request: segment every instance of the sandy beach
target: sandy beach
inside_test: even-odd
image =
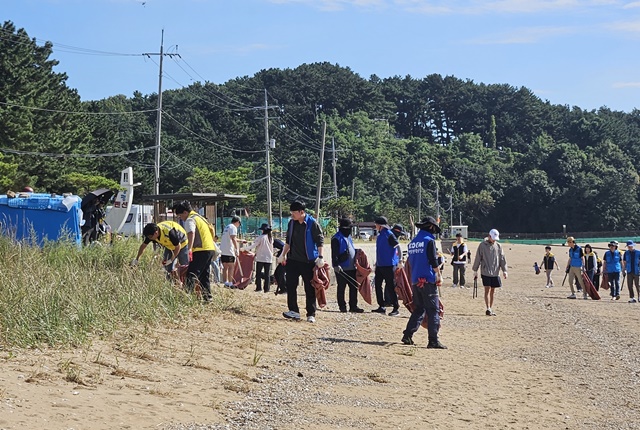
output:
[[[225,290],[226,298],[246,304],[242,313],[205,311],[203,316],[188,318],[179,325],[147,328],[106,339],[95,339],[90,346],[73,350],[56,349],[34,350],[0,348],[0,399],[0,429],[274,429],[285,428],[332,429],[370,428],[385,429],[640,429],[640,348],[640,303],[628,304],[628,291],[624,285],[621,301],[612,301],[604,290],[602,300],[568,300],[569,286],[561,287],[564,271],[555,271],[555,288],[545,288],[544,274],[534,275],[533,264],[541,261],[544,246],[504,244],[510,277],[496,294],[495,317],[486,316],[483,298],[472,298],[472,289],[451,288],[451,266],[447,264],[441,296],[446,310],[439,337],[448,350],[426,349],[427,333],[422,328],[414,337],[416,346],[406,346],[399,342],[410,313],[402,307],[398,318],[369,312],[373,307],[359,300],[365,314],[339,313],[333,283],[328,292],[328,308],[318,312],[316,324],[285,320],[286,296],[253,292],[253,284],[245,290]],[[553,247],[562,269],[566,262],[566,248]],[[467,287],[473,286],[471,269],[467,271]],[[372,257],[373,244],[362,245]],[[299,293],[299,303],[304,309],[304,299]],[[476,243],[469,245],[475,256]]]

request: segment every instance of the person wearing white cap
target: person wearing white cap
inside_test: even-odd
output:
[[[638,294],[638,299],[640,299],[640,251],[635,250],[635,243],[630,240],[626,242],[627,250],[624,254],[622,263],[623,269],[626,273],[627,285],[629,292],[629,296],[630,298],[629,303],[636,303],[634,291],[634,283],[635,285],[635,289]]]
[[[505,280],[506,280],[508,275],[506,258],[499,241],[499,232],[495,229],[491,229],[488,236],[478,247],[472,269],[474,273],[474,279],[478,278],[478,269],[480,269],[482,282],[484,289],[484,296],[486,307],[486,316],[496,316],[493,310],[494,296],[495,289],[502,286],[499,274],[501,269]]]

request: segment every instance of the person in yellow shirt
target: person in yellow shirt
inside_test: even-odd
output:
[[[197,282],[199,282],[201,288],[202,298],[203,302],[211,302],[211,297],[210,280],[211,264],[216,248],[211,229],[207,220],[192,209],[191,205],[188,201],[184,201],[174,206],[174,213],[183,221],[189,244],[188,246],[192,256],[188,269],[186,285],[188,291],[194,291]]]
[[[189,262],[188,241],[187,234],[183,227],[177,223],[172,221],[163,221],[157,224],[153,223],[148,223],[143,230],[143,234],[145,238],[138,251],[136,258],[132,261],[132,265],[137,265],[139,259],[150,242],[154,242],[160,245],[164,248],[163,264],[168,273],[166,275],[181,285],[178,274],[178,265],[187,265]]]

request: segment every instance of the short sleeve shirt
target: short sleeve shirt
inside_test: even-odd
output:
[[[227,256],[234,256],[236,253],[236,251],[232,241],[232,236],[237,236],[237,227],[233,224],[229,224],[224,228],[221,240],[221,254]]]

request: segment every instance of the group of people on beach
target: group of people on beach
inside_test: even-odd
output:
[[[216,246],[213,230],[207,220],[192,209],[189,202],[183,202],[173,207],[181,222],[166,221],[146,224],[143,233],[145,238],[132,265],[136,264],[149,243],[154,242],[165,248],[163,262],[170,278],[179,283],[178,267],[186,267],[185,288],[190,292],[199,287],[203,301],[211,301],[210,270],[213,257],[221,253],[223,284],[228,287],[232,284],[232,270],[241,251],[256,250],[256,291],[269,291],[271,263],[275,252],[277,270],[281,270],[283,281],[282,291],[287,293],[287,311],[282,313],[286,319],[301,320],[296,292],[301,278],[304,287],[306,320],[315,324],[317,304],[312,279],[321,271],[332,267],[337,283],[337,300],[340,312],[363,313],[364,309],[358,306],[358,288],[356,271],[359,256],[352,237],[353,224],[350,219],[340,219],[337,233],[331,239],[331,262],[325,262],[323,252],[325,238],[320,225],[306,210],[304,202],[295,201],[290,204],[290,218],[284,243],[271,237],[271,227],[265,224],[260,228],[262,233],[252,245],[241,248],[236,236],[241,222],[239,218],[233,218],[222,234],[221,244]],[[438,221],[429,216],[415,223],[417,233],[408,244],[405,259],[398,238],[409,236],[401,224],[390,225],[386,217],[380,216],[375,219],[376,237],[376,253],[374,283],[377,306],[372,312],[383,314],[397,316],[400,308],[395,279],[397,269],[406,270],[411,287],[411,316],[403,333],[402,342],[409,345],[413,344],[413,336],[426,317],[429,337],[427,348],[446,349],[438,339],[441,306],[439,296],[445,260],[436,245],[436,236],[441,232]],[[499,231],[492,229],[486,239],[479,244],[472,267],[475,279],[480,275],[483,284],[487,316],[496,316],[493,307],[495,289],[501,287],[500,270],[507,279],[507,265],[505,255],[499,242]],[[461,234],[450,249],[453,269],[453,286],[465,287],[465,273],[470,254]]]
[[[569,257],[565,271],[569,279],[569,285],[571,292],[567,299],[577,299],[576,293],[582,293],[584,299],[589,299],[588,288],[592,287],[599,292],[601,287],[608,289],[612,300],[620,300],[621,286],[626,281],[629,294],[629,303],[637,303],[636,294],[640,300],[640,250],[636,250],[634,241],[630,240],[626,242],[626,249],[623,253],[619,249],[619,242],[615,240],[609,242],[606,250],[601,259],[593,249],[591,245],[587,244],[583,248],[578,245],[574,237],[568,237],[566,242],[569,247],[568,253]],[[545,271],[547,278],[547,288],[553,287],[554,283],[551,274],[554,269],[558,267],[555,257],[551,252],[551,247],[547,245],[541,266]],[[586,281],[590,285],[585,285]]]

